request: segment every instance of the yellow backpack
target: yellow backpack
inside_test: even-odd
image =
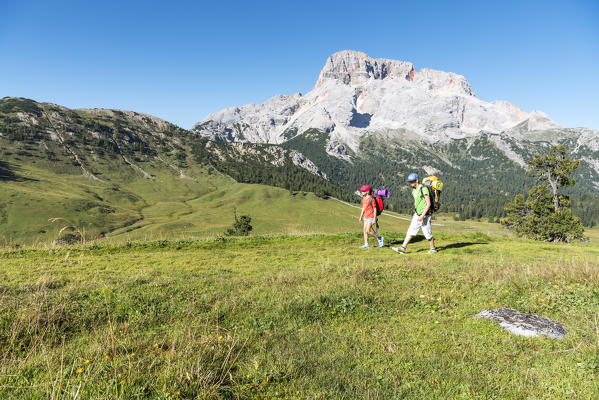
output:
[[[422,197],[424,197],[423,191],[423,187],[426,186],[429,190],[431,202],[431,206],[429,209],[428,214],[431,214],[439,210],[441,204],[440,199],[441,192],[443,188],[443,183],[438,177],[434,176],[430,176],[423,179],[421,183],[422,185],[420,189]]]

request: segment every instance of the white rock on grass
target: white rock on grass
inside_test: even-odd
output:
[[[475,315],[475,317],[484,318],[488,318],[499,322],[503,328],[517,335],[529,337],[536,337],[542,335],[546,336],[550,338],[561,339],[568,333],[567,329],[562,325],[548,318],[534,314],[526,314],[510,308],[502,308],[498,309],[486,310]]]

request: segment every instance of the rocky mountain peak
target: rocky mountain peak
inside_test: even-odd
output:
[[[348,153],[337,149],[349,149],[356,153],[359,149],[359,144],[365,135],[373,133],[421,142],[435,143],[476,136],[483,132],[497,133],[509,130],[515,134],[523,135],[529,132],[559,127],[543,113],[534,112],[530,115],[506,101],[486,102],[476,97],[471,86],[465,77],[455,73],[425,68],[415,71],[413,63],[403,61],[371,57],[360,51],[343,50],[328,57],[314,88],[304,95],[276,96],[261,104],[252,104],[226,109],[208,116],[192,129],[197,134],[219,140],[280,144],[310,129],[316,129],[327,134],[327,152],[343,159]]]
[[[340,81],[346,84],[360,84],[372,79],[382,80],[388,78],[400,78],[408,80],[412,80],[414,76],[414,67],[412,63],[408,62],[380,58],[374,59],[362,52],[350,50],[344,50],[333,54],[329,57],[320,73],[316,86],[320,85],[327,79],[332,79]]]

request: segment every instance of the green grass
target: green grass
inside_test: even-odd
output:
[[[567,245],[540,243],[501,236],[494,224],[471,223],[437,228],[439,254],[426,256],[427,241],[416,240],[401,257],[388,248],[404,236],[386,231],[387,247],[360,250],[360,234],[254,237],[245,239],[157,241],[40,249],[26,248],[0,251],[0,398],[123,398],[300,398],[360,399],[367,398],[446,399],[479,398],[526,399],[598,398],[599,362],[599,247],[592,242]],[[488,320],[472,318],[481,310],[506,306],[544,315],[564,324],[570,332],[563,340],[517,337]],[[454,233],[478,227],[489,233]]]
[[[188,172],[193,178],[180,178],[178,174],[167,169],[144,165],[145,169],[155,177],[151,180],[146,179],[132,170],[114,168],[109,182],[94,181],[81,175],[77,169],[68,173],[59,173],[47,165],[14,161],[10,162],[20,179],[3,182],[0,198],[0,245],[49,243],[56,239],[61,228],[67,224],[85,232],[87,240],[125,232],[138,220],[136,227],[177,220],[180,215],[190,211],[187,203],[219,188],[233,185],[232,180],[221,175],[208,174],[203,168],[191,168]],[[51,223],[49,218],[63,218],[61,223]]]

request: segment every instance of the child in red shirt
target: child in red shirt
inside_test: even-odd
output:
[[[383,237],[371,232],[371,229],[376,220],[377,208],[376,202],[373,197],[373,191],[369,185],[364,185],[359,190],[362,194],[362,210],[360,216],[360,221],[364,220],[364,227],[363,231],[364,237],[364,245],[359,248],[370,248],[368,241],[368,237],[369,235],[378,240],[378,247],[383,247]]]

